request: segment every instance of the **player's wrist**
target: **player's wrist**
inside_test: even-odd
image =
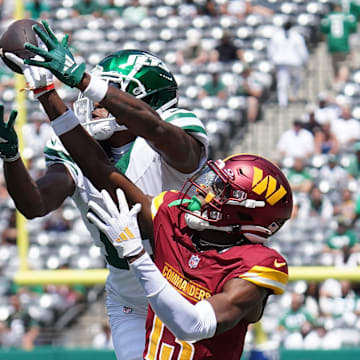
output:
[[[95,103],[100,103],[105,97],[108,90],[108,83],[98,77],[94,76],[90,76],[90,77],[88,85],[83,92],[83,95],[91,100]]]
[[[89,73],[85,72],[80,82],[76,86],[76,88],[80,90],[82,92],[84,92],[86,88],[87,88],[90,82],[91,76]]]
[[[49,92],[56,89],[54,83],[51,83],[45,86],[34,89],[33,92],[35,98],[38,98]]]
[[[54,131],[57,136],[60,136],[70,131],[74,128],[80,124],[79,120],[76,116],[72,110],[69,109],[61,115],[55,119],[51,121],[51,125]]]
[[[18,151],[16,154],[10,155],[3,157],[3,161],[9,163],[14,162],[20,158],[20,154]]]
[[[127,260],[129,264],[131,264],[137,260],[139,259],[146,254],[146,252],[144,248],[142,247],[139,253],[138,253],[134,255],[130,255],[126,256],[126,260]]]

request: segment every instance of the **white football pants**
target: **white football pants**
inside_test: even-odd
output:
[[[145,328],[146,314],[142,314],[136,313],[131,309],[115,303],[109,298],[107,298],[107,309],[114,348],[117,360],[142,360],[145,346]]]

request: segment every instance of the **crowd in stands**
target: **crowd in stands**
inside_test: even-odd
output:
[[[360,226],[359,219],[360,189],[359,164],[360,142],[359,121],[353,114],[354,105],[349,98],[344,104],[342,94],[328,95],[323,93],[319,98],[319,104],[307,106],[307,111],[302,118],[294,119],[292,127],[280,135],[277,147],[279,155],[279,164],[286,173],[294,192],[295,206],[292,218],[282,232],[272,238],[272,245],[281,250],[292,266],[330,266],[355,268],[360,265]],[[343,280],[330,279],[319,283],[294,282],[289,285],[289,291],[277,305],[276,311],[271,308],[262,321],[263,325],[275,341],[288,348],[325,349],[335,349],[347,346],[358,346],[360,339],[360,325],[358,318],[360,307],[360,289],[358,284]],[[278,322],[279,304],[283,315]]]
[[[246,131],[248,124],[261,121],[269,98],[276,98],[277,69],[268,52],[268,41],[290,18],[293,31],[299,31],[310,54],[321,38],[320,30],[326,33],[324,25],[320,25],[331,9],[330,2],[289,1],[285,7],[282,1],[198,0],[120,0],[81,0],[45,1],[29,0],[25,2],[26,16],[35,19],[46,18],[58,35],[69,33],[73,53],[91,68],[114,49],[135,48],[152,51],[165,60],[179,83],[181,106],[193,110],[207,124],[212,156],[232,150],[224,147],[228,139]],[[290,265],[360,266],[360,113],[357,101],[360,97],[360,78],[349,58],[341,58],[341,66],[347,66],[347,72],[336,73],[336,87],[319,94],[317,103],[308,103],[301,118],[293,119],[292,127],[278,137],[278,164],[285,170],[294,192],[295,207],[292,219],[271,241],[270,245],[278,249],[287,259]],[[0,347],[15,347],[29,349],[41,344],[63,344],[60,333],[74,322],[101,293],[103,287],[87,288],[83,286],[16,286],[11,280],[19,265],[16,243],[18,235],[15,206],[8,196],[2,173],[0,173]],[[360,346],[360,289],[356,283],[330,279],[321,283],[300,281],[290,283],[287,293],[278,299],[272,299],[261,322],[269,341],[291,348],[338,348],[345,345]],[[34,270],[71,268],[78,269],[101,268],[105,265],[70,200],[61,208],[47,217],[26,222],[29,239],[28,264]],[[28,93],[27,100],[27,123],[22,130],[24,141],[23,153],[35,179],[45,168],[42,152],[52,131],[38,103]],[[1,62],[0,67],[0,101],[10,113],[16,96],[13,74]],[[90,345],[96,347],[112,347],[107,324],[99,323],[98,335]],[[1,10],[1,31],[12,21],[13,1],[3,0]],[[77,96],[77,91],[57,84],[60,93],[70,107]],[[307,76],[305,59],[298,66],[296,76]],[[288,99],[279,101],[279,105],[288,107]],[[248,345],[254,341],[250,332]]]

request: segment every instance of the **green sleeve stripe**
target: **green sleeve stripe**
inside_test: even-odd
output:
[[[187,126],[181,127],[184,131],[191,132],[193,132],[202,133],[206,135],[207,134],[206,130],[202,127],[201,126],[197,126],[193,125],[194,126]]]
[[[171,115],[165,119],[163,119],[167,122],[173,121],[173,120],[181,118],[188,117],[197,118],[197,117],[194,113],[188,112],[178,112],[172,115]]]
[[[66,163],[66,164],[71,166],[77,175],[78,175],[78,171],[76,166],[72,158],[67,154],[61,151],[59,151],[46,147],[44,151],[45,155],[45,159],[47,163],[53,162],[57,162]]]

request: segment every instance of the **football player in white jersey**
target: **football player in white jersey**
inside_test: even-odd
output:
[[[153,196],[165,190],[178,189],[192,173],[196,172],[207,161],[207,148],[208,142],[204,125],[193,112],[177,108],[177,85],[175,79],[162,60],[147,52],[135,50],[123,50],[106,57],[90,74],[85,72],[84,64],[77,65],[66,45],[66,37],[60,44],[46,22],[44,23],[47,33],[41,33],[35,29],[47,47],[32,49],[46,59],[55,48],[57,67],[48,66],[48,70],[35,66],[44,64],[24,64],[23,60],[7,53],[7,57],[22,67],[27,81],[47,113],[57,136],[49,140],[45,152],[47,170],[44,176],[35,181],[31,178],[18,153],[16,132],[13,128],[15,113],[7,126],[3,120],[0,129],[0,136],[8,141],[0,144],[0,154],[4,161],[4,170],[7,188],[19,211],[29,219],[45,215],[59,207],[68,196],[72,197],[80,211],[83,220],[96,244],[100,247],[107,261],[109,275],[106,282],[107,308],[117,360],[141,360],[145,342],[145,322],[148,303],[126,260],[119,257],[116,248],[87,220],[88,203],[91,199],[102,205],[102,199],[99,191],[114,171],[114,165],[146,193]],[[101,151],[102,159],[88,158],[91,163],[101,161],[108,166],[109,173],[97,172],[92,183],[76,162],[76,158],[69,155],[62,142],[70,148],[66,138],[68,131],[77,127],[81,123],[91,136],[107,147],[107,156]],[[82,92],[74,106],[74,113],[68,109],[55,90],[52,73],[67,85],[79,88]]]

